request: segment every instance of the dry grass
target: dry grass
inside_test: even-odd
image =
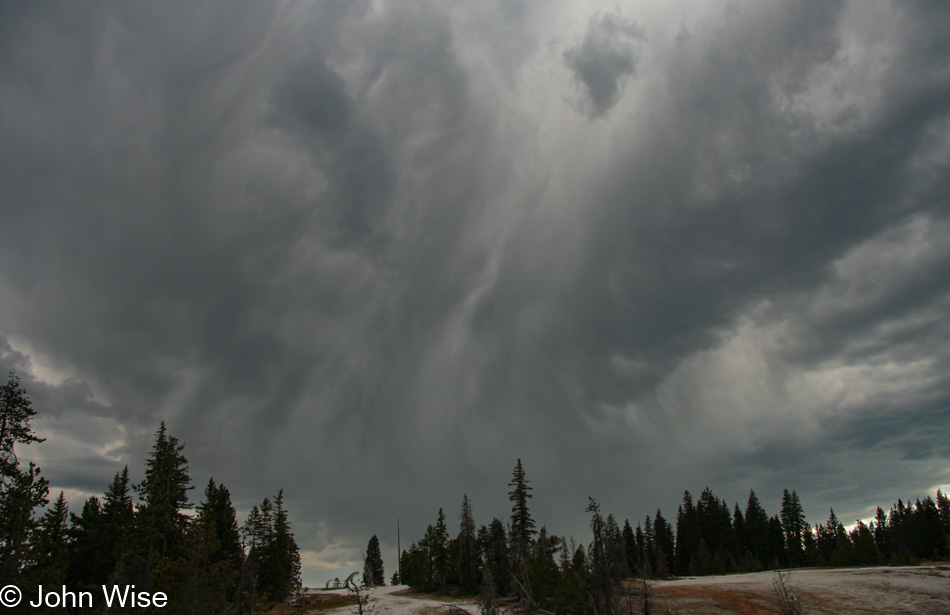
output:
[[[336,594],[307,594],[302,596],[291,604],[281,604],[275,605],[269,610],[265,612],[265,615],[294,615],[302,612],[307,613],[321,612],[330,610],[355,604],[355,599],[348,595]]]
[[[446,594],[417,592],[408,589],[392,592],[392,595],[422,600],[427,600],[447,603],[460,602],[470,602],[477,598],[476,596],[463,596]]]
[[[754,592],[705,586],[684,586],[678,587],[661,588],[656,592],[674,612],[713,613],[736,613],[740,615],[774,615],[780,613],[775,601],[766,598]],[[689,610],[683,611],[683,607]]]

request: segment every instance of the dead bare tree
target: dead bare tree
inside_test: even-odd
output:
[[[495,588],[495,584],[489,565],[483,567],[481,592],[479,598],[479,610],[482,615],[498,615],[498,610],[496,603],[498,596]]]
[[[790,593],[787,584],[791,576],[791,572],[784,572],[778,571],[773,578],[773,587],[778,600],[779,605],[782,615],[803,615],[803,610],[796,596]]]
[[[345,585],[348,591],[355,599],[355,606],[353,612],[354,615],[372,615],[374,609],[374,605],[370,603],[368,594],[366,592],[367,588],[354,581],[354,577],[359,573],[354,571],[346,580]]]

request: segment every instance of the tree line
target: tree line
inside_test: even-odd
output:
[[[18,462],[16,447],[44,441],[35,435],[30,424],[35,411],[17,376],[11,372],[8,382],[0,388],[0,587],[15,583],[25,594],[19,608],[43,612],[26,606],[38,586],[102,595],[102,586],[134,586],[139,592],[163,592],[168,602],[159,612],[220,615],[252,612],[269,603],[283,601],[300,587],[300,556],[281,491],[252,508],[243,526],[239,526],[228,488],[209,479],[202,501],[193,508],[188,495],[193,487],[182,445],[161,423],[145,465],[144,480],[136,485],[131,482],[128,466],[117,472],[101,498],[92,495],[84,503],[80,514],[71,513],[63,492],[49,505],[49,484],[33,462],[24,466]],[[101,612],[101,602],[93,608],[70,608],[69,612]],[[112,606],[111,612],[132,611]],[[50,607],[48,612],[64,612]]]
[[[592,540],[586,549],[572,538],[560,537],[537,525],[530,513],[531,488],[520,459],[516,462],[508,495],[513,508],[508,522],[495,518],[489,524],[476,527],[469,498],[463,494],[456,535],[452,539],[443,509],[439,509],[435,523],[428,526],[422,538],[400,554],[401,580],[397,571],[391,582],[401,581],[420,591],[479,595],[486,604],[503,600],[518,600],[524,607],[568,614],[607,614],[615,612],[622,579],[633,577],[648,579],[733,573],[812,566],[900,565],[950,557],[950,499],[938,490],[936,500],[927,496],[911,505],[899,500],[887,514],[879,507],[874,521],[867,524],[859,520],[849,532],[831,510],[828,520],[813,527],[807,522],[801,500],[795,491],[783,491],[780,513],[770,517],[752,489],[743,510],[737,502],[732,508],[706,488],[696,500],[686,491],[673,524],[658,510],[633,528],[627,519],[621,529],[614,515],[603,515],[597,502],[591,498],[586,511],[591,514]],[[367,567],[383,565],[367,558]]]

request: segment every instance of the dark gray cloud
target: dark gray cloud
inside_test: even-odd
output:
[[[582,41],[579,45],[564,52],[564,61],[587,92],[587,103],[585,107],[589,116],[594,118],[603,116],[613,107],[621,95],[624,81],[635,72],[640,56],[640,47],[644,37],[642,30],[636,22],[626,19],[620,14],[607,12],[591,18]]]
[[[507,514],[506,485],[516,458],[523,458],[535,491],[535,515],[554,532],[584,536],[586,496],[593,495],[620,518],[674,511],[683,490],[710,487],[727,499],[743,501],[752,487],[775,513],[782,488],[797,489],[813,522],[833,506],[843,519],[949,482],[945,436],[950,415],[948,184],[950,101],[946,9],[924,3],[880,6],[863,3],[737,3],[731,10],[634,7],[592,15],[582,7],[484,2],[450,10],[438,3],[251,3],[239,7],[192,3],[118,9],[106,3],[3,9],[0,61],[0,368],[17,368],[34,400],[45,443],[29,448],[54,485],[74,495],[101,491],[123,463],[138,475],[159,420],[184,442],[195,481],[223,481],[243,510],[284,486],[312,583],[354,558],[371,534],[388,535],[400,516],[404,537],[417,538],[442,506],[452,515],[467,491],[480,523]],[[579,85],[586,100],[582,117],[571,104]]]

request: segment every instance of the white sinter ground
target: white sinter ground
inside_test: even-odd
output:
[[[810,615],[950,615],[950,565],[910,567],[884,567],[824,570],[793,570],[786,583],[790,593],[797,596],[806,613]],[[776,605],[773,584],[774,572],[700,577],[655,582],[653,587],[658,606],[671,609],[673,613],[688,612],[694,615],[747,612],[735,607],[737,602],[728,600],[732,591],[747,597],[755,595],[754,602],[768,609]],[[452,602],[406,597],[395,592],[409,589],[405,586],[388,586],[369,589],[374,615],[433,615],[450,612],[447,605],[453,605],[472,613],[478,613],[478,606],[471,602]],[[352,605],[325,612],[334,615],[353,612]],[[345,588],[331,593],[347,594]],[[687,592],[694,595],[683,595],[682,590]],[[758,610],[748,612],[768,612]]]

